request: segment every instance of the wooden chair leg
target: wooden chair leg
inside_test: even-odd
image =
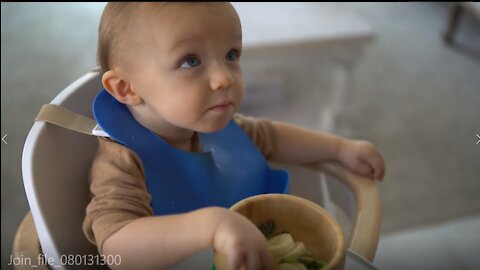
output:
[[[13,243],[12,254],[12,258],[16,258],[19,263],[14,263],[14,268],[17,270],[32,269],[45,270],[49,270],[45,263],[39,262],[40,254],[42,254],[38,237],[31,212],[28,212],[24,219],[22,221],[15,235]]]

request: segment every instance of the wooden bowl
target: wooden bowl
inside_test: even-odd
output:
[[[247,198],[233,205],[230,209],[239,213],[246,217],[258,226],[270,220],[274,220],[276,224],[274,235],[284,231],[290,232],[295,241],[301,241],[314,258],[327,262],[327,265],[322,268],[322,270],[340,270],[344,268],[346,250],[346,246],[343,234],[339,225],[329,213],[320,206],[310,201],[296,196],[283,194],[264,194]],[[217,270],[227,270],[227,257],[223,254],[215,253],[215,264]]]

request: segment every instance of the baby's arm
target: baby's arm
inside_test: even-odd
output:
[[[266,240],[261,233],[250,221],[238,214],[219,207],[208,207],[185,214],[140,218],[133,221],[114,233],[103,244],[103,255],[120,255],[123,263],[119,266],[112,266],[112,269],[161,269],[180,261],[201,250],[212,247],[218,252],[226,254],[230,260],[230,269],[238,269],[240,265],[248,265],[247,269],[260,269],[258,265],[263,265],[265,269],[273,269],[273,259],[268,252]]]
[[[313,131],[292,125],[279,122],[273,122],[277,139],[277,144],[272,153],[271,159],[274,161],[298,164],[305,164],[317,162],[337,162],[345,166],[351,170],[362,175],[379,180],[383,179],[385,170],[385,166],[383,158],[373,144],[364,141],[352,140],[329,134]]]
[[[242,216],[223,208],[214,207],[206,208],[184,214],[153,217],[153,211],[150,206],[150,195],[147,191],[139,159],[135,154],[123,146],[108,140],[100,139],[98,153],[92,165],[90,186],[93,197],[86,210],[86,215],[83,226],[87,238],[99,247],[99,252],[104,255],[120,255],[121,265],[110,265],[114,269],[160,269],[177,262],[203,249],[211,247],[220,252],[226,254],[232,265],[246,264],[255,265],[262,264],[268,269],[273,269],[273,260],[267,250],[266,240],[261,233],[252,223]]]

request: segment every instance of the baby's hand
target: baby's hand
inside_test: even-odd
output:
[[[216,251],[225,254],[228,258],[228,270],[236,270],[243,266],[248,270],[274,270],[274,261],[268,249],[268,245],[266,239],[257,227],[245,217],[235,212],[227,211],[227,212],[218,226],[214,235],[213,244]]]
[[[385,173],[385,163],[382,156],[373,144],[365,141],[344,139],[340,145],[338,156],[339,162],[346,167],[356,173],[377,180],[382,180]]]

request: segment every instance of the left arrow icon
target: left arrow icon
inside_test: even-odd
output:
[[[6,144],[8,144],[6,140],[4,139],[6,138],[8,134],[5,134],[2,138],[1,140]]]

